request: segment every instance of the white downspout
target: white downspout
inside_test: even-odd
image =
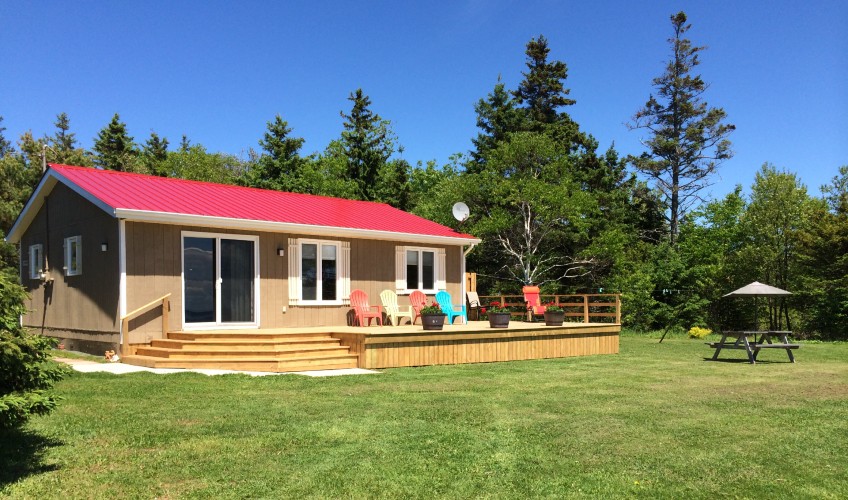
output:
[[[123,346],[124,341],[123,336],[123,327],[121,318],[127,314],[127,287],[126,264],[126,234],[125,219],[119,219],[119,243],[118,247],[119,255],[119,326],[120,345]]]

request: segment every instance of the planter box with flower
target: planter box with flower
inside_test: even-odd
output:
[[[442,312],[441,308],[434,301],[431,305],[423,307],[420,312],[422,320],[423,330],[442,330],[446,318],[446,314]]]
[[[548,303],[550,304],[545,304],[546,310],[545,308],[544,317],[546,326],[562,326],[564,319],[565,312],[562,307],[553,303]]]
[[[487,314],[491,328],[508,328],[511,315],[510,311],[506,304],[502,304],[499,302],[491,302],[487,308],[482,308],[481,312]]]

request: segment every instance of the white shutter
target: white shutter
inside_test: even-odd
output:
[[[406,246],[396,246],[396,293],[400,294],[406,291]]]
[[[288,259],[288,273],[289,295],[289,305],[295,305],[299,304],[301,293],[301,276],[299,252],[299,243],[297,238],[289,238]]]
[[[341,291],[340,289],[342,303],[345,305],[350,305],[350,289],[351,283],[350,268],[351,264],[350,259],[350,242],[341,242],[341,253],[339,265],[340,270],[339,274],[341,281]]]
[[[446,252],[444,248],[440,248],[438,251],[438,257],[436,269],[437,276],[436,287],[437,290],[446,290]]]

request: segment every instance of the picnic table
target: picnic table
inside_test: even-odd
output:
[[[754,364],[759,353],[763,349],[775,348],[786,350],[790,361],[794,364],[795,360],[792,350],[800,348],[799,344],[790,343],[788,338],[791,333],[790,331],[724,331],[719,342],[706,343],[716,350],[711,360],[717,360],[722,349],[742,349],[746,351],[750,363]],[[777,340],[780,342],[773,342]]]

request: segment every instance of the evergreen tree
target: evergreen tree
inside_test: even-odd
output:
[[[58,163],[82,166],[91,166],[89,156],[83,148],[77,147],[76,143],[75,134],[70,132],[70,126],[68,114],[63,112],[58,115],[54,124],[57,129],[53,136],[46,139],[49,146],[47,153],[49,162],[54,162]]]
[[[53,147],[58,151],[63,152],[69,152],[75,150],[75,134],[70,132],[69,118],[67,114],[63,112],[57,115],[57,119],[54,123],[57,129],[52,140]]]
[[[644,142],[649,150],[638,157],[631,156],[627,159],[636,169],[650,178],[661,193],[668,210],[669,240],[672,244],[676,242],[682,217],[698,199],[698,193],[709,184],[709,179],[721,162],[731,157],[730,142],[727,137],[736,127],[723,123],[727,115],[722,108],[709,108],[702,98],[707,86],[700,75],[691,75],[692,70],[700,63],[698,55],[705,47],[694,47],[683,35],[690,29],[685,13],[680,12],[670,17],[675,35],[669,39],[673,54],[663,74],[652,81],[658,97],[651,96],[643,108],[638,110],[629,126],[630,129],[647,129],[651,136]]]
[[[2,157],[9,153],[13,151],[11,144],[5,137],[3,133],[6,129],[6,127],[2,126],[3,118],[4,117],[0,116],[0,157]]]
[[[30,416],[47,414],[56,407],[57,398],[49,392],[54,383],[62,379],[68,372],[68,368],[51,360],[50,348],[55,345],[54,339],[29,333],[20,324],[19,318],[26,310],[24,302],[27,293],[11,273],[3,272],[0,275],[0,364],[3,368],[0,372],[0,428],[9,428],[21,426]]]
[[[304,159],[300,157],[299,151],[305,142],[304,138],[290,137],[292,130],[278,113],[273,121],[267,123],[267,130],[259,144],[264,152],[252,166],[243,181],[247,186],[293,192],[305,192],[309,191],[303,178]]]
[[[188,139],[186,134],[183,134],[181,138],[180,146],[179,147],[179,151],[183,152],[187,152],[191,146],[191,141]]]
[[[137,171],[136,159],[138,152],[131,136],[127,135],[126,124],[120,121],[119,113],[116,113],[109,124],[101,130],[95,140],[93,149],[95,153],[95,164],[105,169],[123,171]]]
[[[487,153],[493,149],[511,133],[522,130],[522,123],[523,115],[519,111],[513,98],[499,78],[494,90],[484,99],[480,99],[474,108],[477,114],[477,126],[480,130],[476,138],[472,139],[474,150],[472,150],[468,170],[474,172],[481,170]]]
[[[525,106],[530,122],[537,126],[559,122],[563,117],[558,110],[563,106],[569,106],[575,104],[575,100],[565,97],[570,93],[570,89],[565,89],[564,82],[567,77],[567,66],[563,61],[547,61],[550,50],[545,36],[540,35],[538,39],[532,39],[527,43],[526,52],[528,73],[523,73],[524,79],[513,94],[518,104]]]
[[[347,98],[354,103],[350,115],[340,113],[345,120],[342,135],[342,140],[348,164],[348,177],[355,182],[358,188],[357,197],[364,200],[374,200],[378,197],[376,191],[381,169],[394,151],[392,139],[390,135],[389,123],[370,110],[371,102],[360,87]]]
[[[160,138],[157,133],[151,131],[150,136],[143,146],[142,153],[142,157],[148,171],[159,176],[168,176],[168,171],[164,168],[164,164],[167,159],[169,142],[167,138]]]
[[[391,161],[386,162],[381,169],[375,201],[386,203],[394,207],[405,211],[410,208],[411,191],[410,180],[411,165],[405,159],[396,159]]]

